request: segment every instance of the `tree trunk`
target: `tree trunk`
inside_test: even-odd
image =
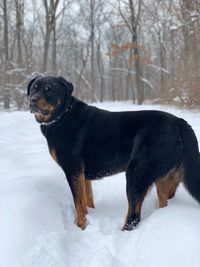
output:
[[[51,37],[52,31],[53,33],[53,37],[52,60],[52,64],[53,70],[56,70],[56,18],[57,20],[56,14],[57,8],[60,0],[51,0],[48,4],[48,1],[47,0],[43,0],[43,3],[45,8],[46,18],[46,23],[44,43],[43,63],[42,71],[45,72],[47,71],[48,67],[48,57],[50,45]]]
[[[95,30],[94,32],[95,28],[95,24],[94,19],[95,13],[94,15],[95,9],[95,0],[90,0],[90,9],[91,15],[90,13],[91,22],[90,20],[91,26],[91,31],[90,35],[91,33],[90,39],[91,37],[91,85],[93,92],[95,89],[95,69],[94,71],[95,66],[94,59],[95,61],[94,56],[94,46]]]
[[[4,60],[7,65],[8,65],[9,59],[9,54],[8,39],[8,22],[7,7],[7,0],[3,0],[3,12],[4,28],[4,57],[5,55]]]
[[[53,38],[52,41],[52,70],[54,75],[56,75],[57,71],[57,44],[56,29],[56,20],[54,19],[52,27]]]
[[[136,83],[136,90],[137,102],[139,105],[143,103],[144,101],[144,95],[143,88],[141,82],[141,70],[139,54],[138,48],[134,48],[134,55],[136,59],[135,62],[135,67]]]
[[[23,13],[24,5],[23,0],[15,0],[16,16],[16,29],[17,47],[17,63],[21,68],[23,60],[22,59],[22,33],[23,17]]]
[[[50,44],[50,36],[51,34],[49,25],[46,25],[46,33],[44,43],[43,61],[42,71],[44,74],[47,70],[48,60],[48,56]],[[49,22],[45,23],[48,24],[48,23]]]
[[[8,77],[7,73],[9,66],[9,48],[8,31],[8,22],[7,5],[7,0],[3,0],[3,12],[4,30],[4,59],[3,76],[3,87],[4,87],[3,91],[3,95],[4,107],[5,109],[9,109],[10,107],[10,96],[8,88],[7,89]]]

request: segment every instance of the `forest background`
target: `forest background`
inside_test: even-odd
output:
[[[3,0],[0,4],[0,108],[5,109],[26,109],[27,105],[25,90],[27,81],[38,74],[51,75],[61,75],[74,84],[74,95],[89,102],[108,101],[131,101],[138,104],[146,102],[176,105],[192,108],[199,107],[200,99],[200,0],[194,0],[80,0]]]

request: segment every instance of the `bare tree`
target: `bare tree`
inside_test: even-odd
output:
[[[23,63],[22,56],[22,33],[23,27],[24,9],[24,1],[22,0],[15,0],[16,19],[16,27],[17,45],[17,64],[20,66],[22,66],[22,61]]]
[[[131,43],[134,44],[130,46],[129,52],[129,56],[130,60],[133,56],[134,60],[135,74],[136,95],[138,104],[142,104],[144,100],[144,96],[143,89],[140,77],[141,77],[140,53],[138,47],[138,30],[139,22],[141,11],[142,0],[135,1],[133,0],[128,0],[123,11],[120,5],[119,6],[119,11],[121,16],[131,35]],[[129,70],[129,71],[127,75],[127,87],[128,89],[131,85],[131,75],[130,73],[131,69],[131,65],[130,63]],[[125,15],[129,13],[128,17]]]
[[[7,108],[14,105],[19,108],[23,108],[23,92],[22,82],[32,75],[39,72],[63,75],[73,83],[75,88],[75,95],[88,101],[121,100],[131,100],[140,104],[147,99],[158,102],[179,104],[192,107],[199,105],[200,61],[199,57],[200,49],[200,0],[189,1],[185,0],[121,0],[117,2],[104,0],[86,0],[78,1],[44,0],[28,2],[21,0],[3,0],[0,4],[1,13],[0,24],[0,104]]]
[[[56,20],[56,14],[59,2],[61,1],[59,0],[53,0],[47,1],[49,0],[43,0],[43,4],[45,9],[45,29],[44,44],[43,63],[42,71],[45,72],[47,71],[48,61],[49,47],[50,49],[51,34],[54,28],[54,51],[55,49],[55,38]],[[55,54],[54,56],[54,62],[55,60]]]
[[[3,80],[3,84],[4,106],[5,109],[9,109],[10,105],[10,97],[9,92],[10,91],[6,90],[6,85],[8,81],[7,70],[8,72],[9,62],[9,46],[8,29],[8,13],[7,4],[7,0],[3,0],[3,18],[4,32],[3,36],[4,44],[3,42],[4,50],[4,56],[3,61],[4,59],[3,66],[3,75],[4,79]]]

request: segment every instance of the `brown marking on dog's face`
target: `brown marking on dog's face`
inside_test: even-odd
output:
[[[50,121],[53,114],[58,105],[55,106],[47,102],[44,98],[41,98],[38,100],[37,107],[40,112],[36,112],[35,115],[37,121],[41,123],[42,122],[46,122]]]
[[[87,206],[91,208],[95,208],[93,196],[92,185],[91,186],[91,181],[87,179],[85,179],[85,188],[86,194]]]
[[[159,203],[159,207],[162,208],[167,206],[168,204],[168,199],[171,199],[175,194],[177,187],[182,179],[183,178],[184,170],[183,165],[182,163],[178,169],[174,168],[168,172],[168,174],[164,177],[160,179],[156,182],[157,191]]]
[[[58,105],[54,105],[49,103],[43,98],[42,98],[38,100],[37,107],[42,111],[47,114],[48,114],[52,113],[57,106]]]

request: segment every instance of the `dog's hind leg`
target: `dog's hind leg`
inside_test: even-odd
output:
[[[141,210],[143,201],[148,190],[151,184],[150,184],[146,178],[144,170],[144,167],[142,170],[142,166],[141,163],[136,163],[133,159],[129,164],[126,174],[126,178],[127,182],[126,188],[128,201],[128,211],[126,219],[124,226],[121,230],[126,230],[130,231],[134,229],[139,222],[140,220]]]
[[[129,205],[128,215],[123,229],[126,230],[130,230],[134,229],[140,220],[141,207],[146,194],[150,186],[157,181],[161,181],[162,178],[174,168],[176,174],[177,166],[181,166],[182,152],[182,148],[179,136],[174,134],[169,138],[167,134],[174,130],[173,125],[169,126],[165,124],[160,128],[151,129],[148,131],[144,131],[139,135],[135,137],[133,149],[126,173],[127,187],[127,194]],[[177,185],[172,177],[167,182],[168,187],[166,188],[166,184],[160,184],[163,186],[158,186],[159,190],[158,190],[160,202],[160,206],[163,207],[167,205],[167,200],[174,195]],[[165,194],[163,196],[163,187]],[[165,188],[167,192],[165,193]]]
[[[169,172],[166,176],[161,179],[157,180],[156,183],[157,193],[159,201],[159,207],[161,208],[166,207],[168,203],[168,199],[169,199],[173,198],[176,192],[176,190],[180,182],[183,177],[183,171],[182,164],[178,169],[174,168],[170,171]]]
[[[86,179],[85,180],[85,188],[86,194],[87,206],[91,208],[95,208],[93,196],[92,185],[90,180]]]
[[[167,181],[158,181],[160,182],[156,182],[157,193],[159,202],[159,208],[162,208],[167,206],[168,204],[169,193],[169,189],[170,183],[169,185]]]

